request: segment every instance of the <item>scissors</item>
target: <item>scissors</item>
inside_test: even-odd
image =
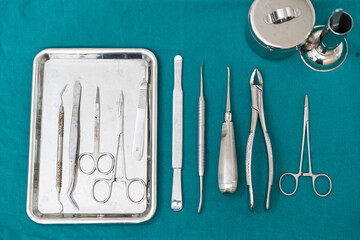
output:
[[[114,182],[121,182],[125,183],[126,195],[129,200],[134,203],[139,203],[143,201],[145,197],[146,188],[146,184],[142,179],[138,178],[127,178],[126,173],[125,159],[124,144],[124,97],[123,92],[121,92],[119,102],[119,114],[118,119],[119,117],[118,134],[118,142],[115,161],[114,166],[113,176],[109,179],[105,178],[100,178],[96,180],[93,185],[92,192],[93,198],[98,202],[102,203],[106,203],[110,199]],[[143,191],[141,199],[137,200],[131,197],[130,192],[130,186],[135,183],[139,183],[142,185]],[[109,189],[107,195],[105,199],[101,199],[97,198],[95,194],[95,190],[96,186],[100,187],[105,183]],[[119,155],[119,151],[121,151],[121,157],[120,161],[121,167],[121,176],[117,176],[117,164]]]
[[[302,146],[301,153],[299,171],[298,173],[284,173],[280,178],[279,183],[279,187],[282,193],[288,196],[290,196],[294,194],[297,190],[298,186],[299,177],[303,176],[306,177],[310,177],[312,178],[313,188],[315,192],[318,196],[323,197],[328,196],[332,189],[332,182],[329,176],[325,174],[313,174],[311,164],[310,144],[309,135],[309,112],[308,95],[305,95],[304,117],[303,130]],[[320,194],[316,189],[316,185],[315,184],[317,178],[318,180],[318,177],[325,177],[328,179],[329,183],[329,188],[328,192],[324,194]],[[285,176],[288,175],[292,176],[295,180],[295,189],[290,193],[285,192],[282,187],[282,180],[284,176]],[[307,134],[308,154],[309,167],[309,171],[305,173],[302,170],[303,157],[304,149],[305,137],[305,133]]]
[[[111,153],[105,152],[99,152],[99,148],[100,126],[100,109],[99,92],[99,88],[97,88],[97,91],[95,107],[95,118],[94,139],[94,151],[92,152],[82,153],[79,157],[79,162],[84,161],[84,157],[90,157],[93,161],[93,165],[92,169],[88,170],[84,169],[80,163],[80,168],[81,172],[86,173],[84,174],[91,175],[96,170],[105,175],[109,174],[113,169],[114,167],[114,161],[115,163],[114,157]],[[109,169],[103,170],[99,167],[99,161],[102,159],[106,159],[104,158],[108,158],[111,160],[111,164]]]

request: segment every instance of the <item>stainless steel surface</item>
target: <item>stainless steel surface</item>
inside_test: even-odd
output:
[[[225,121],[222,125],[221,139],[220,148],[219,158],[218,173],[218,184],[219,190],[223,193],[231,193],[235,192],[237,187],[238,181],[238,172],[236,150],[235,137],[234,132],[234,128],[232,120],[231,108],[230,103],[230,70],[228,66],[227,96],[227,99],[225,117]]]
[[[269,1],[259,0],[254,0],[250,8],[248,17],[249,33],[247,39],[250,46],[256,53],[265,58],[272,59],[283,59],[292,55],[300,46],[304,44],[311,33],[315,23],[315,14],[314,9],[310,0],[273,0]]]
[[[63,155],[63,144],[64,124],[64,110],[62,96],[64,92],[67,87],[67,85],[66,84],[60,93],[60,97],[61,103],[59,107],[58,122],[58,137],[57,144],[58,142],[57,149],[57,154],[56,175],[56,190],[58,194],[58,200],[61,206],[61,210],[59,212],[61,213],[63,210],[63,205],[61,201],[60,196],[62,185],[62,175]]]
[[[250,130],[247,142],[246,153],[246,178],[249,194],[250,206],[250,210],[254,210],[254,202],[252,180],[251,164],[252,158],[252,153],[254,137],[257,123],[257,120],[259,117],[262,128],[265,140],[267,150],[268,160],[268,185],[266,202],[265,206],[268,211],[270,204],[270,196],[271,188],[273,181],[273,157],[271,144],[268,132],[266,127],[265,120],[263,105],[263,80],[259,71],[256,67],[251,76],[250,81],[251,94],[252,106],[252,114],[251,121]],[[255,84],[255,76],[257,76],[258,84]]]
[[[147,221],[154,215],[156,205],[157,119],[157,59],[150,51],[143,49],[46,49],[39,53],[34,60],[29,155],[29,164],[27,206],[27,213],[33,221],[46,224],[57,223],[134,223]],[[101,115],[100,124],[101,130],[100,149],[105,152],[116,153],[118,136],[116,132],[119,94],[123,91],[126,102],[124,106],[124,145],[126,160],[126,173],[128,178],[141,178],[146,185],[146,192],[145,199],[140,203],[133,204],[126,196],[125,184],[116,182],[113,186],[112,197],[105,203],[99,203],[92,198],[92,187],[95,180],[101,177],[111,178],[112,175],[103,175],[96,171],[91,175],[86,175],[78,171],[77,182],[73,195],[81,209],[74,208],[68,199],[66,191],[61,191],[60,198],[64,206],[62,214],[57,213],[59,209],[56,187],[56,172],[57,134],[53,130],[58,121],[58,113],[60,102],[59,93],[66,84],[72,87],[77,79],[82,85],[80,113],[80,122],[81,128],[79,134],[80,139],[79,152],[89,152],[93,150],[94,140],[94,130],[95,94],[98,86],[101,91]],[[148,84],[148,115],[145,132],[145,140],[143,156],[141,161],[131,161],[132,152],[139,87],[145,77]],[[69,141],[72,104],[72,90],[67,89],[63,94],[64,112],[64,140]],[[63,186],[69,185],[69,145],[64,143],[63,168]],[[130,194],[135,199],[141,198],[143,191],[142,185],[133,183],[130,188]],[[108,189],[104,185],[103,190]]]
[[[113,184],[116,182],[121,182],[125,184],[126,197],[133,203],[138,203],[142,202],[145,198],[146,190],[146,184],[142,179],[138,178],[128,178],[126,174],[126,165],[125,163],[126,159],[124,145],[124,95],[121,91],[119,100],[118,123],[118,136],[117,143],[116,158],[114,164],[114,170],[111,178],[100,178],[95,180],[92,190],[93,198],[97,201],[102,203],[106,203],[110,198],[112,194],[113,190]],[[143,189],[142,194],[136,197],[132,197],[130,191],[130,187],[140,183]],[[103,195],[104,185],[108,186],[107,187],[107,191],[105,191],[105,198],[99,198],[95,192],[97,188],[101,194],[99,195]],[[118,171],[117,172],[118,164],[117,166],[120,151],[121,175],[117,175]]]
[[[342,65],[346,58],[348,53],[348,45],[345,37],[351,30],[353,26],[353,21],[352,17],[341,9],[336,9],[330,17],[326,26],[319,26],[315,27],[307,42],[299,50],[300,55],[305,64],[313,70],[324,72],[333,70]]]
[[[198,169],[200,180],[200,197],[199,202],[198,213],[200,213],[202,205],[203,193],[203,179],[205,168],[205,101],[203,93],[203,63],[201,64],[200,75],[200,94],[198,104]]]
[[[303,132],[302,141],[302,145],[300,161],[299,172],[297,173],[285,173],[280,177],[279,182],[279,187],[282,193],[288,196],[293,195],[297,190],[298,186],[299,178],[303,176],[306,177],[311,177],[312,179],[313,188],[316,194],[321,197],[325,197],[325,196],[329,195],[332,189],[332,182],[329,176],[325,174],[313,174],[312,170],[311,157],[310,147],[309,124],[309,112],[308,95],[305,95],[304,114]],[[329,188],[328,192],[324,194],[320,194],[316,189],[316,180],[320,177],[324,177],[328,179],[329,183]],[[295,180],[295,187],[293,191],[289,193],[284,191],[282,187],[282,181],[284,176],[290,176],[294,178]],[[308,164],[309,171],[305,173],[302,170],[303,159],[305,140],[305,134],[307,135],[307,139],[308,159],[309,163]]]
[[[76,207],[79,211],[79,207],[73,196],[73,193],[75,189],[77,181],[78,156],[79,152],[80,132],[80,112],[81,90],[81,85],[79,81],[76,81],[74,85],[73,92],[73,98],[72,113],[70,130],[69,145],[69,183],[67,193],[68,198],[75,208]]]
[[[144,149],[145,135],[146,116],[147,108],[147,99],[148,85],[144,77],[144,81],[140,84],[139,96],[137,112],[136,117],[135,129],[134,134],[134,138],[132,150],[132,154],[133,158],[139,161],[142,159]]]
[[[114,169],[115,161],[114,156],[109,152],[100,152],[99,148],[100,146],[100,100],[99,87],[97,87],[96,95],[95,108],[94,121],[95,119],[94,132],[94,144],[92,152],[87,152],[80,154],[79,159],[79,168],[82,173],[89,175],[93,174],[96,170],[102,174],[106,175],[110,173]],[[102,162],[104,166],[100,166]],[[85,164],[90,163],[91,164]]]
[[[182,78],[182,64],[183,60],[181,56],[177,55],[174,59],[174,79],[173,102],[173,116],[172,155],[173,181],[172,195],[171,204],[171,208],[175,211],[180,211],[183,206],[182,194],[181,179],[182,160],[183,148],[183,101]]]

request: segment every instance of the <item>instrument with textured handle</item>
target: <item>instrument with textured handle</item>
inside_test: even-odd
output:
[[[63,210],[63,205],[61,201],[60,200],[60,195],[62,184],[62,172],[63,152],[63,143],[64,123],[64,110],[62,96],[67,86],[66,84],[63,89],[60,93],[61,105],[59,106],[58,125],[58,132],[57,149],[57,153],[56,174],[56,190],[58,194],[58,200],[61,205],[61,207],[60,214]]]
[[[200,180],[200,198],[199,202],[198,213],[200,213],[202,204],[203,180],[204,173],[205,169],[205,100],[203,94],[203,62],[201,65],[201,70],[200,95],[198,105],[198,169]]]

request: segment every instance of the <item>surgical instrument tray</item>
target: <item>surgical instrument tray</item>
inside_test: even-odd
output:
[[[35,222],[44,224],[75,223],[137,223],[149,220],[154,214],[156,208],[157,154],[157,60],[153,53],[145,49],[72,49],[44,49],[34,58],[30,132],[28,181],[27,196],[27,214]],[[135,183],[130,186],[121,181],[114,181],[110,198],[105,202],[98,202],[92,198],[94,180],[101,178],[110,179],[115,171],[94,171],[91,175],[85,174],[79,168],[79,157],[75,160],[76,182],[71,195],[78,205],[79,209],[75,208],[67,196],[67,188],[60,192],[60,198],[63,208],[61,212],[56,187],[57,137],[58,114],[60,102],[59,95],[64,86],[69,86],[62,96],[64,111],[68,114],[64,114],[62,182],[62,186],[69,186],[70,182],[69,144],[74,91],[73,87],[76,82],[81,83],[81,95],[79,115],[79,153],[93,152],[94,146],[94,122],[95,102],[101,104],[99,115],[101,115],[98,126],[101,133],[98,144],[102,152],[108,152],[115,156],[118,144],[117,126],[118,128],[119,97],[123,91],[124,98],[123,135],[123,155],[126,160],[126,167],[119,161],[116,171],[120,173],[125,172],[128,179],[140,179],[140,184]],[[139,95],[139,87],[142,82],[147,82],[146,112],[143,155],[139,161],[133,161],[132,150]],[[80,166],[87,169],[93,167],[94,162],[83,160]],[[129,193],[133,199],[143,199],[137,202],[131,201],[126,197]],[[100,91],[101,100],[96,102],[95,94]],[[106,191],[107,187],[99,184],[101,191]]]

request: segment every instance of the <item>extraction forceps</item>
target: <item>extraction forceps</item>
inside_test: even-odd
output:
[[[332,189],[332,182],[329,176],[325,174],[313,174],[312,169],[311,160],[309,132],[309,112],[308,95],[305,95],[304,116],[303,130],[302,145],[300,161],[299,172],[297,173],[285,173],[280,177],[279,182],[279,187],[282,193],[288,196],[293,195],[297,190],[298,186],[299,178],[303,176],[306,177],[311,177],[314,191],[318,196],[323,197],[329,195]],[[319,177],[324,177],[328,179],[329,183],[329,188],[328,192],[324,194],[320,194],[316,189],[316,185],[315,183],[317,178]],[[289,193],[285,192],[282,187],[282,181],[283,177],[288,175],[292,176],[295,180],[295,187],[293,191]],[[308,158],[309,165],[308,163],[308,165],[309,171],[305,173],[302,171],[303,157],[305,141],[305,133],[307,136]]]
[[[114,167],[114,161],[115,163],[114,157],[111,153],[105,152],[101,152],[99,151],[100,139],[100,105],[99,88],[97,88],[96,100],[95,105],[95,113],[94,118],[95,116],[94,138],[94,148],[93,152],[82,153],[79,157],[80,167],[80,171],[88,175],[91,175],[96,170],[105,175],[109,174],[113,169]],[[90,158],[93,162],[92,168],[88,170],[84,169],[84,168],[81,163],[81,162],[85,162],[84,158]],[[99,163],[101,160],[106,161],[106,159],[111,160],[111,164],[109,168],[104,170],[103,170],[99,167]]]
[[[259,71],[256,67],[251,76],[250,81],[251,94],[252,104],[252,116],[251,121],[250,132],[248,138],[246,150],[246,179],[249,193],[250,203],[250,210],[254,210],[254,202],[252,180],[251,168],[252,152],[253,144],[256,127],[257,122],[257,118],[259,117],[263,132],[265,140],[267,150],[268,160],[268,185],[266,203],[266,210],[270,209],[269,208],[270,202],[270,194],[273,181],[273,157],[271,144],[270,140],[269,135],[266,128],[264,112],[263,105],[263,80]],[[258,80],[259,84],[254,84],[255,75],[257,75]]]
[[[111,178],[100,178],[96,180],[93,185],[92,191],[93,197],[97,202],[103,203],[107,202],[110,198],[112,193],[113,185],[116,182],[121,182],[125,183],[126,195],[129,200],[134,203],[138,203],[142,202],[145,198],[146,194],[146,184],[142,179],[138,178],[128,178],[126,174],[125,156],[124,141],[124,97],[123,92],[121,92],[119,101],[118,124],[118,142],[117,146],[116,157],[114,165],[114,170]],[[142,186],[143,190],[141,198],[137,199],[131,197],[130,192],[130,186],[139,182]],[[100,188],[105,185],[100,183],[104,183],[108,186],[106,198],[100,199],[95,195],[96,186]],[[117,176],[117,164],[119,156],[120,151],[121,176]]]
[[[56,189],[58,196],[58,200],[61,206],[61,211],[58,213],[62,212],[64,208],[60,198],[60,196],[62,185],[62,175],[63,155],[63,144],[64,124],[64,109],[62,96],[67,86],[67,84],[66,84],[60,93],[60,97],[61,103],[59,107],[58,124],[58,131],[57,150],[57,154],[56,175]]]
[[[80,129],[80,124],[79,117],[80,111],[81,89],[81,85],[79,81],[76,81],[74,85],[73,94],[73,104],[71,122],[70,132],[69,151],[69,178],[70,176],[69,184],[67,192],[67,195],[71,203],[79,210],[79,207],[72,195],[76,185],[77,175],[77,170],[78,162],[77,164],[79,147]]]

